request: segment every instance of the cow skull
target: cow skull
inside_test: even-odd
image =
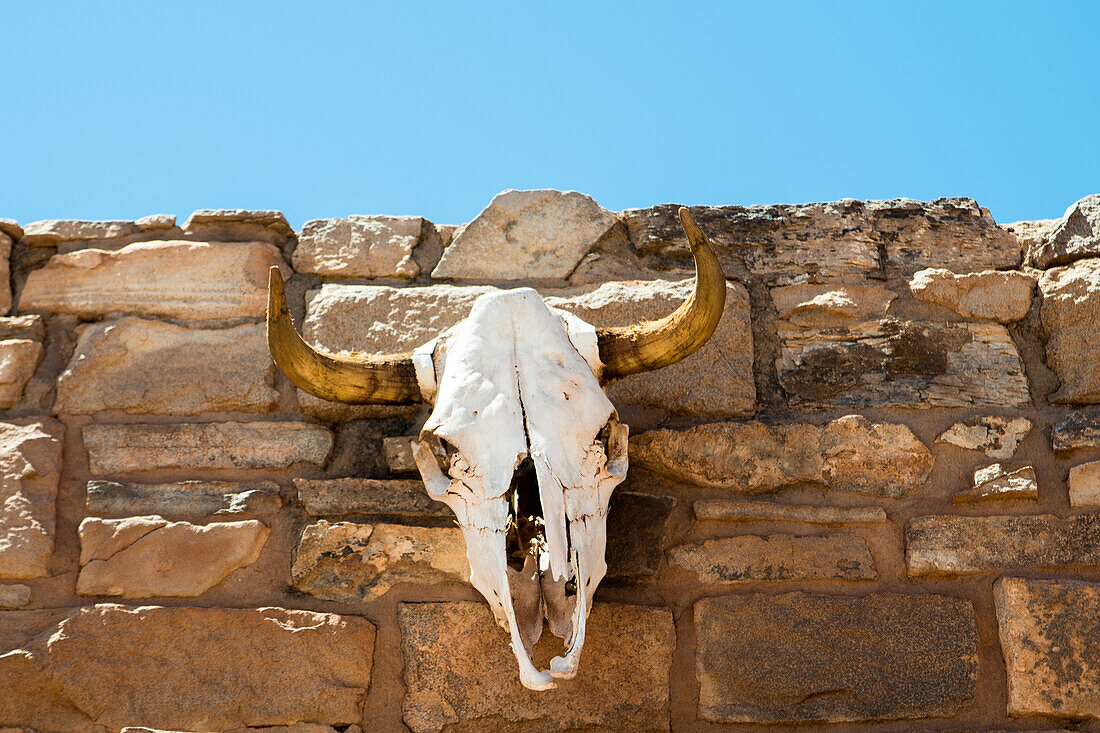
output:
[[[601,388],[601,382],[669,365],[695,352],[707,341],[721,317],[725,295],[725,278],[709,244],[685,208],[678,210],[695,259],[696,281],[693,296],[665,319],[630,326],[596,329],[570,314],[548,307],[533,289],[502,290],[479,297],[466,319],[410,354],[346,356],[322,353],[306,344],[292,326],[278,269],[272,268],[269,287],[268,341],[275,362],[294,384],[321,398],[349,403],[404,404],[431,402],[433,409],[412,449],[429,495],[453,509],[466,541],[472,584],[487,600],[499,624],[509,632],[523,686],[536,690],[554,688],[555,680],[575,677],[594,593],[605,573],[606,515],[611,492],[627,475],[627,430]],[[530,654],[546,620],[552,633],[564,640],[566,652],[552,660],[548,671],[536,669]]]

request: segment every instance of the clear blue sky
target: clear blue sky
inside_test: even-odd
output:
[[[1,9],[0,214],[24,222],[44,218],[126,218],[207,208],[280,208],[295,227],[312,218],[360,213],[421,214],[441,223],[467,222],[501,189],[547,187],[585,191],[611,210],[659,203],[748,204],[863,198],[973,196],[1001,221],[1059,216],[1073,200],[1100,189],[1100,2],[718,2],[608,3],[603,2],[223,2],[5,2]]]

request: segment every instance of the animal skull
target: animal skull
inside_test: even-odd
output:
[[[711,335],[721,316],[725,295],[725,279],[707,240],[683,207],[679,212],[695,258],[697,274],[693,297],[662,321],[598,330],[568,313],[552,309],[530,288],[497,291],[477,298],[468,317],[413,353],[381,356],[342,356],[322,353],[304,343],[291,324],[278,268],[272,268],[269,290],[268,340],[275,363],[298,386],[322,398],[344,402],[394,404],[430,402],[434,407],[412,450],[429,495],[452,508],[466,540],[472,585],[487,599],[499,624],[509,632],[523,686],[537,691],[554,687],[555,681],[576,676],[594,591],[605,574],[606,517],[611,491],[626,477],[628,433],[599,382],[671,364],[695,352]],[[565,655],[553,658],[548,671],[535,668],[530,651],[542,633],[544,620],[566,646]]]

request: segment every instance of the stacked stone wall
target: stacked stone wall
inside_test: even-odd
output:
[[[1060,219],[999,225],[973,199],[905,200],[690,209],[714,244],[728,280],[724,319],[708,345],[676,366],[614,382],[607,391],[631,429],[629,477],[613,495],[608,523],[608,575],[596,595],[579,677],[541,694],[521,688],[506,638],[471,585],[462,537],[448,508],[429,499],[412,465],[409,444],[430,408],[335,405],[295,389],[269,361],[263,324],[268,269],[282,268],[293,317],[309,341],[330,351],[394,352],[419,346],[464,317],[476,296],[493,288],[533,285],[551,303],[601,327],[661,317],[690,294],[691,256],[672,204],[612,213],[578,192],[503,192],[466,226],[444,226],[420,217],[369,215],[311,221],[296,233],[278,211],[211,210],[126,221],[0,222],[0,609],[0,729],[47,731],[204,731],[759,730],[1100,730],[1100,195],[1080,200]],[[548,633],[535,649],[543,665],[558,650]]]

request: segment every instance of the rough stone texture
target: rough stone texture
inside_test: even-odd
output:
[[[879,594],[858,598],[791,593],[778,596],[738,595],[704,599],[695,603],[696,675],[700,685],[699,712],[704,721],[761,724],[810,721],[839,722],[946,716],[959,712],[976,696],[978,675],[977,632],[972,604],[964,600],[934,595],[919,596]]]
[[[465,317],[477,296],[491,291],[491,287],[438,285],[419,288],[370,287],[327,284],[309,298],[302,331],[307,341],[329,351],[384,353],[407,351],[426,343]],[[747,291],[738,284],[728,283],[724,316],[710,342],[692,356],[670,367],[617,380],[607,391],[616,405],[637,405],[693,414],[727,416],[751,413],[755,402],[755,386],[752,373],[752,342]],[[666,316],[691,294],[691,280],[677,283],[658,281],[607,284],[577,292],[543,291],[550,306],[570,311],[596,326],[620,325]]]
[[[84,443],[88,451],[90,471],[94,475],[137,472],[161,469],[182,469],[186,470],[286,468],[296,463],[322,464],[330,453],[333,443],[332,433],[323,426],[298,422],[218,422],[220,423],[86,425],[83,430]]]
[[[724,266],[729,267],[742,260],[758,275],[797,277],[833,277],[876,270],[883,266],[891,276],[908,275],[927,266],[942,266],[958,272],[1013,268],[1020,263],[1021,248],[1014,235],[997,227],[990,215],[971,199],[947,198],[924,203],[906,199],[864,202],[848,199],[834,202],[797,205],[689,207],[695,219],[714,244]],[[646,209],[628,209],[622,213],[633,243],[643,253],[690,260],[686,238],[676,215],[677,205],[666,204]],[[885,263],[879,260],[880,247],[885,254]]]
[[[55,504],[61,467],[63,427],[52,421],[14,420],[0,423],[0,580],[20,580],[41,577],[49,574],[49,562],[54,549]]]
[[[350,514],[386,515],[416,517],[454,517],[453,512],[446,505],[430,498],[421,480],[383,480],[363,478],[310,479],[295,478],[294,482],[299,500],[311,516],[336,516]]]
[[[1015,322],[1027,315],[1037,280],[1035,275],[1016,271],[989,271],[959,275],[945,269],[928,268],[917,272],[909,283],[910,290],[917,299],[949,308],[965,318],[987,319],[1003,323]]]
[[[30,273],[20,297],[19,310],[69,313],[89,319],[118,312],[155,316],[201,319],[244,317],[262,318],[265,312],[268,271],[272,265],[285,266],[277,249],[269,244],[254,242],[211,244],[203,242],[155,241],[130,244],[116,251],[89,249],[53,256],[45,266]]]
[[[20,226],[16,220],[10,218],[0,217],[0,233],[6,235],[13,241],[18,241],[22,239],[25,233],[24,229]]]
[[[885,319],[823,329],[804,329],[781,323],[777,331],[783,344],[775,366],[791,407],[877,407],[889,405],[915,407],[967,407],[976,406],[1019,407],[1029,403],[1028,383],[1016,348],[1005,326],[988,322],[952,324]]]
[[[675,643],[673,617],[670,610],[596,602],[587,625],[584,659],[575,681],[559,681],[556,689],[538,693],[520,686],[506,635],[497,627],[485,603],[402,603],[398,608],[405,662],[404,721],[414,733],[452,731],[498,731],[524,729],[553,731],[596,730],[667,731],[669,727],[669,675]],[[561,641],[546,632],[535,648],[535,662],[546,665],[552,655],[561,653]]]
[[[135,234],[143,230],[137,222],[128,220],[107,220],[99,221],[77,220],[42,220],[29,223],[24,227],[23,244],[30,247],[45,246],[55,246],[61,241],[82,241],[119,238]]]
[[[186,522],[170,522],[158,515],[116,519],[84,518],[79,527],[81,546],[81,569],[77,581],[77,593],[81,595],[118,596],[129,598],[143,598],[169,596],[184,597],[199,596],[225,579],[232,572],[257,560],[269,534],[269,529],[257,520],[226,522],[197,525]]]
[[[0,315],[6,314],[10,311],[12,304],[10,269],[10,256],[13,243],[13,239],[4,231],[0,230]]]
[[[867,282],[831,283],[801,283],[774,288],[770,292],[779,318],[799,326],[816,327],[825,327],[885,316],[891,302],[896,298],[897,294],[880,284]]]
[[[394,437],[383,437],[383,451],[386,463],[391,473],[404,473],[415,472],[417,468],[412,453],[412,442],[416,436],[402,436]]]
[[[97,514],[132,516],[152,514],[199,518],[219,516],[253,515],[258,516],[275,514],[281,508],[282,502],[279,496],[279,486],[273,482],[265,481],[248,484],[220,481],[188,481],[154,484],[123,483],[107,481],[89,481],[87,485],[87,507],[89,512]]]
[[[210,209],[194,211],[182,227],[190,237],[214,242],[261,241],[279,245],[285,243],[294,233],[281,212],[272,210]]]
[[[264,324],[245,325],[224,329],[195,329],[141,318],[129,317],[82,327],[72,359],[58,381],[57,398],[54,409],[58,414],[93,414],[100,411],[117,410],[132,413],[194,415],[206,412],[239,411],[271,411],[277,407],[279,394],[274,388],[274,367],[268,349]]]
[[[1055,451],[1066,451],[1081,448],[1089,448],[1100,447],[1100,415],[1093,412],[1072,411],[1052,430],[1052,446]]]
[[[295,270],[302,273],[333,277],[377,278],[382,277],[415,278],[421,271],[412,255],[419,241],[424,220],[420,217],[408,216],[370,216],[354,215],[344,219],[336,218],[312,220],[303,225],[292,260]]]
[[[625,579],[649,577],[657,574],[662,560],[669,519],[677,501],[670,497],[661,497],[640,493],[616,490],[611,495],[607,520],[607,542],[605,556],[608,568],[606,579]]]
[[[1064,717],[1100,717],[1100,626],[1096,623],[1100,612],[1100,585],[1062,580],[1032,580],[1020,578],[1002,578],[993,585],[1000,640],[1007,671],[1008,695],[1007,711],[1012,716],[1049,715]]]
[[[1026,466],[1009,472],[999,464],[992,465],[976,470],[973,476],[973,486],[956,493],[953,498],[954,503],[961,503],[1008,500],[1024,500],[1037,501],[1039,497],[1036,475],[1032,466]]]
[[[937,438],[936,443],[948,443],[965,449],[982,451],[990,458],[1002,460],[1011,458],[1019,445],[1031,430],[1032,424],[1028,419],[1021,417],[1011,419],[997,416],[989,416],[955,423]]]
[[[591,197],[572,191],[539,190],[525,191],[506,190],[496,195],[487,207],[455,236],[432,273],[432,277],[444,279],[511,280],[524,279],[566,279],[582,258],[617,222],[615,215],[603,209]]]
[[[28,604],[31,596],[31,590],[29,586],[21,584],[12,584],[8,585],[0,585],[0,608],[7,609],[19,608]]]
[[[11,721],[42,730],[93,731],[93,722],[112,730],[135,724],[162,730],[217,731],[249,726],[290,725],[304,719],[338,726],[361,723],[360,706],[369,687],[375,636],[373,625],[359,617],[274,608],[244,609],[129,607],[113,604],[101,604],[68,611],[13,611],[2,614],[0,624],[16,631],[3,636],[4,648],[0,652],[0,688],[12,693],[0,696],[0,725]]]
[[[26,339],[0,339],[0,408],[8,408],[18,403],[26,384],[34,374],[44,354],[43,346],[37,341]]]
[[[1068,477],[1069,499],[1071,507],[1087,507],[1091,508],[1100,507],[1100,461],[1091,461],[1071,468]]]
[[[762,536],[742,536],[708,540],[701,543],[683,545],[670,549],[669,562],[693,573],[704,583],[729,584],[759,581],[806,580],[822,579],[871,580],[878,578],[867,543],[863,538],[851,535],[800,536],[785,534],[774,534]]]
[[[1028,249],[1028,261],[1036,267],[1043,269],[1056,265],[1061,265],[1086,257],[1100,256],[1100,193],[1084,197],[1071,205],[1061,219],[1051,222],[1042,232],[1041,238],[1031,243]]]
[[[25,339],[41,341],[45,338],[45,332],[44,321],[42,315],[28,315],[5,317],[0,317],[0,339]]]
[[[770,426],[759,423],[714,423],[683,430],[653,430],[631,438],[630,455],[633,466],[643,467],[680,481],[753,493],[768,493],[790,485],[810,482],[873,496],[898,497],[924,484],[931,471],[934,458],[905,425],[872,423],[860,415],[851,415],[832,421],[822,428],[805,424]]]
[[[1022,516],[955,516],[937,515],[914,518],[906,524],[906,559],[909,575],[913,577],[937,574],[959,574],[1022,569],[1032,567],[1060,568],[1065,567],[1100,567],[1100,514],[1086,514],[1064,518],[1047,514]]]
[[[399,583],[426,585],[448,582],[468,582],[470,573],[462,531],[456,527],[426,527],[386,524],[331,523],[322,520],[305,527],[298,545],[291,573],[293,586],[298,590],[323,599],[350,602],[371,601],[383,595]]]
[[[798,505],[759,501],[720,499],[698,500],[693,505],[696,518],[702,520],[741,521],[747,522],[760,521],[768,522],[781,521],[820,524],[861,523],[879,523],[888,521],[883,508],[870,506],[847,507]]]
[[[1061,386],[1050,398],[1053,402],[1074,403],[1100,403],[1100,343],[1096,338],[1094,324],[1100,321],[1100,258],[1081,260],[1069,266],[1047,270],[1038,281],[1042,296],[1041,319],[1048,337],[1046,345],[1047,364],[1056,372],[1061,381]]]

